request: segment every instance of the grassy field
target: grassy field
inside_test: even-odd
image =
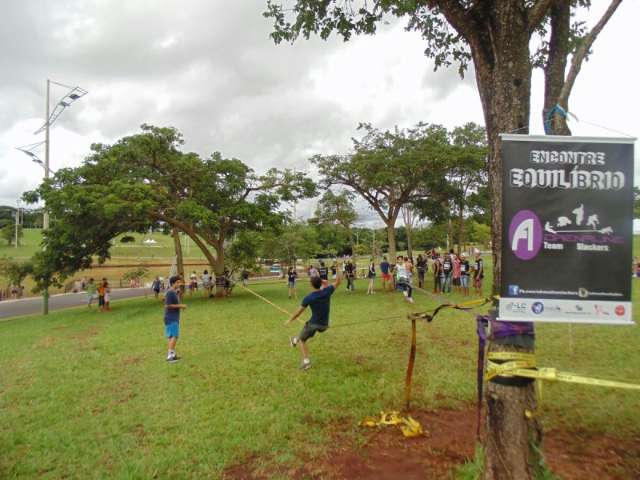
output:
[[[358,423],[365,415],[403,407],[403,384],[410,337],[409,322],[391,317],[436,306],[428,297],[418,293],[412,307],[398,294],[364,295],[365,283],[359,280],[355,294],[337,291],[332,304],[332,328],[310,342],[313,366],[308,372],[298,371],[299,354],[288,346],[287,336],[296,333],[300,325],[283,327],[283,315],[248,293],[236,289],[232,298],[213,302],[193,297],[184,313],[178,350],[183,361],[168,366],[162,328],[162,307],[151,298],[119,302],[109,314],[78,309],[55,313],[46,318],[37,316],[0,323],[2,374],[0,378],[0,478],[219,478],[226,467],[253,458],[269,472],[325,455],[337,425],[355,441],[365,437]],[[414,387],[414,406],[421,409],[467,406],[475,397],[476,324],[465,314],[447,310],[431,324],[420,324]],[[572,326],[571,333],[566,325],[541,325],[538,329],[538,364],[605,378],[640,381],[640,331],[634,327]],[[541,411],[545,428],[584,429],[621,436],[639,435],[640,396],[637,392],[546,384]],[[262,285],[254,289],[290,312],[298,302],[287,299],[285,285]],[[640,284],[634,283],[635,299]],[[301,282],[301,294],[308,290]]]
[[[114,240],[111,252],[113,260],[123,259],[147,261],[151,260],[172,258],[175,254],[172,237],[160,233],[142,234],[135,233],[127,234],[134,237],[136,241],[129,243],[120,243],[120,237]],[[42,236],[40,229],[25,229],[23,238],[18,248],[7,245],[5,241],[0,244],[0,257],[7,256],[20,260],[25,260],[29,258],[39,249]],[[205,259],[198,248],[188,239],[181,239],[185,258],[196,259]],[[153,239],[158,243],[154,245],[142,244],[145,239]]]

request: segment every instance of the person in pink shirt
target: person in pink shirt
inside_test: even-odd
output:
[[[452,277],[452,281],[454,293],[460,293],[461,282],[460,280],[461,274],[460,263],[461,265],[460,259],[454,252],[451,248],[450,253],[453,265]]]

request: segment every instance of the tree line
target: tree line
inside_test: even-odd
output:
[[[140,133],[122,138],[112,145],[92,144],[90,153],[79,167],[62,169],[35,190],[23,194],[28,203],[44,202],[52,218],[50,227],[43,235],[43,248],[34,258],[36,280],[41,290],[56,285],[77,271],[107,260],[115,238],[125,233],[162,229],[173,235],[177,252],[181,252],[179,233],[187,235],[202,252],[216,274],[221,277],[225,269],[264,251],[272,251],[272,256],[285,259],[310,257],[319,253],[336,254],[354,252],[358,228],[354,202],[357,197],[367,203],[386,225],[386,234],[379,237],[379,246],[385,243],[392,258],[397,250],[396,227],[401,210],[410,209],[416,218],[438,225],[448,225],[450,235],[463,244],[465,228],[471,221],[486,221],[486,136],[483,128],[471,123],[449,131],[441,125],[421,123],[409,129],[379,130],[368,124],[360,125],[361,137],[353,140],[352,152],[313,156],[310,160],[318,168],[319,178],[315,181],[303,172],[271,168],[260,175],[237,158],[226,158],[218,151],[205,158],[181,148],[184,143],[181,133],[174,128],[143,125]],[[290,213],[293,202],[320,196],[313,218],[297,223]]]

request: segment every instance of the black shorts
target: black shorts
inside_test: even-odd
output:
[[[104,306],[105,304],[105,297],[103,296],[98,296],[98,306]]]
[[[298,337],[300,341],[306,341],[312,337],[318,332],[322,333],[327,330],[328,326],[324,326],[312,324],[311,325],[308,321],[303,327]]]

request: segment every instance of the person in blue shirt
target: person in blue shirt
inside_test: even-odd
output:
[[[385,292],[387,289],[387,285],[390,283],[391,279],[390,269],[390,265],[387,260],[387,256],[383,256],[383,260],[380,265],[380,269],[382,274],[382,287]]]
[[[179,290],[182,284],[182,280],[180,276],[174,276],[169,279],[170,287],[165,296],[165,310],[164,315],[165,335],[168,340],[168,350],[167,361],[171,363],[175,362],[179,360],[175,350],[177,341],[179,336],[179,332],[180,310],[186,308],[185,304],[180,303],[179,294]]]
[[[339,273],[333,285],[322,288],[322,279],[317,276],[311,277],[310,281],[313,291],[304,297],[298,310],[284,323],[287,325],[297,319],[304,311],[307,307],[311,307],[312,316],[305,324],[300,333],[297,337],[290,337],[290,343],[292,347],[300,346],[302,357],[302,363],[300,367],[303,370],[307,370],[311,365],[307,343],[308,340],[318,332],[324,332],[329,326],[330,300],[332,295],[341,283],[342,277]]]

